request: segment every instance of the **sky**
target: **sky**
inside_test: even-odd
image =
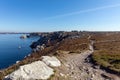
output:
[[[62,31],[69,31],[73,30],[84,31],[120,31],[120,0],[0,0],[0,32],[43,32]]]

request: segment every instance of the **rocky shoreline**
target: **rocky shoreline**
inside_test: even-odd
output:
[[[20,71],[21,67],[20,66],[28,65],[38,61],[40,61],[42,60],[42,62],[51,67],[53,67],[52,64],[48,63],[51,61],[48,57],[49,61],[45,62],[47,60],[42,58],[42,56],[53,56],[57,57],[60,61],[62,65],[57,68],[57,67],[54,68],[55,72],[54,71],[54,76],[50,77],[49,75],[50,79],[48,80],[98,80],[96,79],[103,80],[118,80],[120,79],[119,76],[114,75],[104,71],[99,68],[94,69],[95,65],[90,62],[89,61],[89,57],[94,51],[94,46],[93,44],[96,39],[94,36],[98,36],[105,35],[109,34],[109,35],[113,34],[117,34],[118,33],[110,32],[87,32],[75,31],[69,32],[59,31],[59,32],[41,33],[33,33],[29,35],[32,36],[39,36],[40,38],[37,42],[33,42],[30,46],[33,50],[33,53],[25,57],[25,59],[8,68],[1,71],[0,74],[4,76],[0,76],[0,77],[2,80],[5,76],[10,75],[13,73],[14,74],[12,75],[17,74],[13,72]],[[26,80],[28,79],[25,79],[21,78],[21,80]],[[30,69],[29,69],[28,72],[32,70]],[[57,63],[59,63],[60,65],[59,60]],[[34,73],[34,69],[33,67],[33,71]],[[15,78],[16,79],[11,79],[13,80],[17,79]],[[40,72],[36,73],[39,74],[39,73]],[[71,72],[70,73],[70,74],[67,73]],[[28,80],[31,80],[29,78]],[[91,37],[92,35],[93,37]],[[99,39],[98,37],[97,39]],[[104,39],[103,37],[102,39]],[[53,62],[55,63],[57,62]],[[70,70],[69,68],[70,66]],[[24,69],[23,67],[22,69]],[[19,76],[21,76],[20,74]],[[10,78],[9,76],[8,78]],[[38,79],[37,77],[36,79]],[[41,77],[40,79],[42,79]],[[68,75],[65,75],[66,74]]]

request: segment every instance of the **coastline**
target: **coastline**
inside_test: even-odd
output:
[[[23,34],[0,34],[0,57],[1,55],[0,62],[0,69],[6,68],[15,63],[17,62],[15,61],[21,60],[25,57],[24,56],[28,55],[29,52],[30,54],[32,49],[28,46],[30,45],[32,41],[35,41],[39,39],[35,37],[33,37],[25,39],[20,39],[20,36]]]
[[[31,48],[36,49],[34,52],[27,56],[21,61],[9,67],[8,68],[1,71],[0,75],[3,75],[3,77],[18,69],[19,67],[19,66],[32,63],[32,62],[37,61],[41,59],[40,57],[42,56],[49,55],[59,55],[55,53],[57,52],[56,51],[62,50],[64,53],[64,51],[68,51],[68,53],[81,53],[81,51],[84,51],[89,49],[88,46],[88,45],[90,42],[90,40],[95,40],[91,38],[88,39],[89,35],[92,35],[90,34],[94,35],[96,33],[92,32],[94,33],[90,32],[53,32],[51,33],[44,33],[38,34],[38,35],[42,37],[38,40],[38,41],[31,44]],[[72,46],[72,43],[77,44],[78,44],[78,41],[80,45],[76,47],[75,46],[75,45]],[[66,43],[67,42],[69,41],[70,44]],[[37,34],[32,34],[32,35],[36,35]],[[68,45],[71,46],[71,47],[68,47]],[[0,77],[1,79],[3,78],[1,77]],[[66,45],[64,44],[68,44]],[[78,49],[79,47],[79,51]],[[84,43],[86,44],[83,44]]]

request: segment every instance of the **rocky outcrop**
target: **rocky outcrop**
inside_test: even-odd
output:
[[[52,56],[53,57],[46,56],[42,56],[42,61],[48,65],[48,66],[52,67],[56,67],[61,66],[61,63],[60,62],[56,57]]]
[[[54,69],[53,69],[49,66],[56,67],[57,67],[61,65],[60,61],[55,57],[43,56],[42,59],[43,57],[42,61],[36,61],[30,64],[25,65],[21,66],[20,67],[19,69],[10,74],[6,76],[4,80],[31,80],[42,79],[46,80],[46,79],[50,78],[50,76],[54,74]]]
[[[29,80],[33,79],[31,80],[42,79],[47,79],[48,78],[53,74],[55,73],[53,72],[54,70],[46,65],[44,62],[40,61],[35,61],[37,62],[33,62],[33,63],[22,66],[16,71],[7,76],[6,75],[7,79],[9,78],[11,80],[19,80],[17,79],[24,80]]]
[[[40,39],[36,42],[33,42],[31,46],[30,47],[34,49],[35,48],[39,45],[40,46],[44,44],[47,46],[49,46],[57,43],[67,38],[80,38],[81,36],[87,35],[82,32],[74,31],[76,32],[68,32],[60,31],[58,32],[45,33],[41,33],[40,35]],[[85,35],[83,35],[83,34],[84,34]]]
[[[33,48],[33,52],[35,52],[45,49],[46,45],[45,47],[45,44],[41,44],[43,45],[37,45],[36,48]]]
[[[27,35],[23,35],[19,37],[22,39],[26,39],[27,37]]]

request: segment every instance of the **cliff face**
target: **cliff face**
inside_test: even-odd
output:
[[[89,80],[94,80],[98,79],[103,80],[109,79],[107,80],[120,80],[117,76],[114,75],[104,71],[105,70],[101,70],[103,64],[100,64],[96,65],[92,63],[92,59],[96,64],[102,61],[98,61],[101,59],[106,61],[110,63],[109,64],[115,64],[115,67],[118,66],[117,69],[119,69],[119,56],[115,59],[115,57],[111,57],[111,56],[109,53],[113,54],[112,51],[118,55],[119,53],[120,48],[118,43],[120,43],[120,33],[108,32],[80,32],[75,31],[71,32],[58,32],[46,33],[42,33],[36,34],[40,36],[40,39],[36,42],[34,42],[31,46],[31,48],[35,49],[35,50],[32,54],[28,55],[25,59],[14,65],[8,68],[1,73],[0,74],[4,76],[20,68],[18,67],[22,65],[30,64],[35,61],[38,61],[42,59],[41,56],[49,55],[50,56],[56,56],[61,62],[61,66],[57,68],[55,68],[55,72],[56,71],[54,75],[51,79],[52,80],[79,80],[79,79],[84,80],[91,79]],[[101,54],[101,50],[105,51],[103,50],[106,49],[107,51],[107,53],[105,52],[104,51],[105,55],[110,55],[109,57],[100,56]],[[43,61],[44,63],[50,66],[51,66],[51,60],[47,62],[44,62],[45,61],[47,61],[44,59]],[[116,60],[111,62],[112,59]],[[100,53],[96,53],[97,50]],[[117,58],[117,63],[114,61],[116,61]],[[110,67],[108,66],[106,67],[108,67],[107,69]],[[59,63],[58,61],[57,63]],[[114,67],[113,65],[112,67]]]
[[[78,31],[74,32],[61,32],[63,31],[59,32],[45,33],[39,34],[40,38],[37,42],[33,42],[30,47],[33,48],[37,48],[38,44],[40,46],[44,45],[43,44],[47,47],[51,46],[67,38],[71,38],[70,39],[74,38],[78,38],[89,35],[83,32],[76,32]]]
[[[68,36],[66,33],[66,35],[62,32],[55,32],[53,33],[46,34],[42,34],[41,33],[40,38],[37,42],[35,42],[29,47],[34,48],[36,48],[38,44],[39,45],[46,44],[44,45],[49,46],[55,43],[60,41]]]

